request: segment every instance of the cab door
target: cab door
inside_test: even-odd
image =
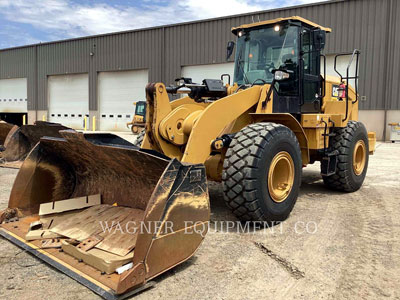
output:
[[[312,31],[309,29],[303,27],[301,35],[301,71],[301,80],[303,83],[301,86],[301,111],[307,113],[320,112],[321,108],[321,94],[322,82],[320,74],[320,51],[315,50],[313,46]]]

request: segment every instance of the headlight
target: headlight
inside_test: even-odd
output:
[[[277,70],[279,71],[276,71],[274,75],[276,77],[274,77],[276,81],[280,81],[282,80],[289,79],[290,76],[289,73],[287,73],[283,71]]]

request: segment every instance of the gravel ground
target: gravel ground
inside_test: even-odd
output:
[[[224,206],[220,184],[210,182],[210,193],[213,225],[202,246],[190,260],[157,278],[155,287],[138,295],[135,299],[163,299],[167,298],[184,299],[328,299],[359,298],[368,299],[385,298],[400,299],[400,155],[400,144],[379,144],[376,154],[370,157],[370,165],[366,180],[361,190],[351,194],[336,193],[325,189],[319,174],[319,165],[315,164],[304,169],[300,196],[290,218],[280,226],[254,233],[237,233],[236,227],[228,233],[221,233],[219,221],[236,220]],[[0,268],[3,275],[0,281],[0,299],[100,299],[86,288],[24,252],[6,240],[0,239]],[[6,207],[13,180],[17,174],[16,170],[0,168],[0,209]]]

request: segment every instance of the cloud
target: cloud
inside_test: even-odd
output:
[[[314,2],[319,0],[287,0],[278,2],[274,0],[200,0],[168,0],[152,0],[134,1],[132,5],[120,4],[111,1],[103,2],[99,1],[95,2],[79,2],[71,0],[43,0],[39,1],[23,0],[0,0],[0,20],[27,25],[42,33],[40,37],[45,41],[61,39],[141,28],[201,19],[263,10],[281,6],[293,5]],[[21,41],[26,43],[32,40],[38,40],[37,36],[33,37],[21,36]],[[16,33],[10,29],[10,38]]]
[[[0,49],[2,48],[6,48],[11,47],[16,45],[31,44],[39,43],[41,41],[32,36],[29,32],[14,25],[9,24],[5,24],[7,25],[0,26]],[[23,43],[20,42],[22,41]]]

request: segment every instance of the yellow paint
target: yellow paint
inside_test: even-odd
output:
[[[376,146],[376,132],[368,132],[369,148],[369,154],[372,155],[374,154]]]
[[[151,95],[146,93],[147,104],[146,117],[147,122],[146,125],[146,134],[142,144],[142,148],[147,149],[153,149],[166,155],[172,158],[176,158],[180,160],[182,156],[182,154],[179,148],[162,138],[160,131],[160,124],[164,119],[172,110],[171,104],[164,84],[160,83],[156,83],[153,88],[155,92]]]
[[[309,142],[309,149],[316,150],[320,149],[324,149],[324,138],[323,134],[324,132],[324,128],[305,128],[304,130],[306,134],[307,138]],[[329,145],[329,141],[328,137],[325,138],[326,143],[327,147]]]
[[[282,18],[278,18],[270,20],[263,21],[247,24],[232,28],[232,32],[235,34],[239,31],[237,30],[251,28],[273,24],[288,20],[300,21],[313,27],[316,27],[327,32],[332,32],[331,28],[325,27],[324,27],[313,22],[298,16],[291,16],[293,17]]]
[[[88,128],[87,124],[88,126],[87,118],[85,115],[84,120],[84,131],[87,131],[87,126]]]
[[[23,115],[23,117],[22,124],[25,125],[26,125],[26,115]]]
[[[182,145],[186,143],[194,122],[197,118],[198,114],[203,111],[203,107],[199,105],[191,103],[193,104],[184,104],[171,111],[162,121],[160,124],[160,134],[167,140],[176,145]],[[188,121],[188,118],[191,114],[191,117]]]
[[[328,121],[331,117],[331,115],[323,114],[303,114],[301,117],[301,126],[304,128],[325,128],[325,121],[328,125],[328,127],[332,127],[333,124]]]
[[[199,117],[195,125],[194,125],[186,146],[184,154],[182,158],[182,162],[197,163],[205,163],[211,152],[211,142],[224,133],[224,129],[238,118],[250,108],[259,102],[262,86],[256,85],[255,86],[220,99],[210,104]]]
[[[46,115],[43,115],[42,117],[42,121],[46,121]]]
[[[261,92],[260,101],[259,101],[257,106],[256,113],[272,113],[273,111],[273,93],[271,93],[270,98],[268,101],[266,100],[267,94],[270,88],[270,86],[271,85],[268,84],[264,85]]]
[[[290,154],[285,151],[281,151],[275,155],[271,162],[268,174],[268,190],[271,197],[274,202],[280,203],[286,200],[290,193],[294,184],[295,174],[295,168],[293,160]]]
[[[337,127],[346,127],[349,120],[358,121],[358,102],[354,103],[353,102],[356,98],[355,89],[349,84],[349,102],[347,119],[342,122],[343,119],[345,119],[346,105],[346,99],[340,100],[337,97],[333,96],[333,87],[340,84],[340,78],[336,76],[326,76],[325,95],[323,99],[322,112],[326,114],[337,115],[341,115],[341,118],[339,118],[334,122]]]
[[[210,178],[215,181],[220,182],[221,182],[222,178],[222,174],[224,155],[218,154],[217,154],[209,157],[204,163],[206,167],[207,177]]]
[[[96,131],[96,118],[94,115],[93,117],[92,130],[95,131]]]
[[[365,167],[367,154],[366,150],[366,146],[363,140],[359,140],[354,147],[353,156],[353,170],[356,176],[360,176],[363,172]]]

